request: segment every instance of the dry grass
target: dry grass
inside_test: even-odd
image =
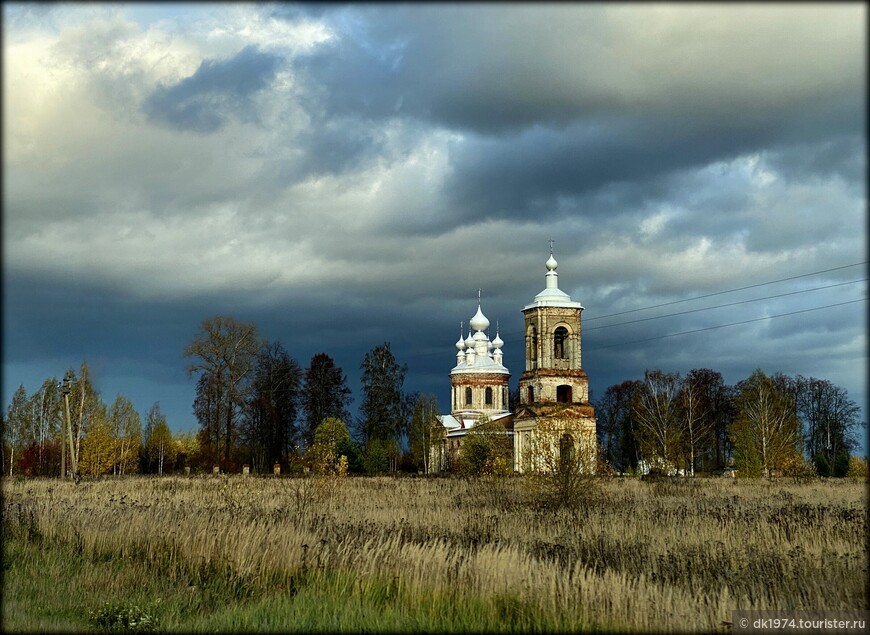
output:
[[[538,628],[599,628],[640,631],[723,631],[734,609],[868,609],[866,481],[826,480],[809,482],[688,479],[649,483],[631,479],[601,479],[578,512],[553,512],[536,506],[523,478],[466,480],[409,478],[267,479],[222,476],[106,479],[75,484],[44,480],[3,481],[5,528],[74,546],[78,553],[135,559],[193,589],[208,574],[238,581],[240,592],[253,586],[295,593],[294,584],[317,584],[317,575],[346,576],[350,585],[391,583],[412,601],[436,595],[473,597],[500,607],[506,599],[549,620]]]

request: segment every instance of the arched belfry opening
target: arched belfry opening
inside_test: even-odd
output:
[[[554,358],[558,360],[569,360],[568,330],[563,326],[558,326],[554,332]]]
[[[563,384],[557,386],[556,394],[558,403],[572,403],[572,386]]]
[[[537,330],[535,326],[531,325],[528,330],[527,339],[527,359],[534,366],[537,361],[537,351],[538,345]]]

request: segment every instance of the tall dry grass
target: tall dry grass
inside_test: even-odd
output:
[[[569,626],[589,625],[633,631],[721,631],[735,609],[866,609],[868,585],[866,550],[868,527],[866,482],[820,479],[807,484],[765,480],[687,479],[648,483],[633,479],[599,479],[577,511],[553,511],[534,505],[534,493],[523,478],[488,479],[296,478],[267,479],[219,476],[104,479],[76,484],[47,480],[3,481],[4,522],[28,528],[45,539],[71,544],[81,553],[140,559],[193,589],[207,574],[288,591],[302,579],[316,585],[317,573],[350,574],[357,585],[390,580],[413,598],[442,593],[487,599],[513,598]]]

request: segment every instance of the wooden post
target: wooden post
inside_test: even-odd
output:
[[[214,475],[218,475],[220,473],[220,469],[219,465],[214,465],[213,468],[213,473]]]
[[[190,466],[186,466],[184,467],[185,475],[188,476],[190,475]]]
[[[62,392],[64,403],[64,418],[63,429],[61,434],[62,440],[61,469],[61,480],[66,479],[66,439],[70,426],[69,404],[70,382],[69,377],[65,376],[62,383]]]
[[[273,467],[273,473],[276,477],[280,476],[281,468],[280,464],[279,463],[275,463]]]
[[[249,475],[249,465],[245,464],[244,466],[243,464],[242,474],[245,476]]]

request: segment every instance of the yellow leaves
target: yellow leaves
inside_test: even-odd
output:
[[[82,441],[81,455],[79,461],[79,469],[81,473],[92,476],[98,476],[109,472],[114,465],[115,447],[115,440],[110,423],[101,417],[95,420]]]

